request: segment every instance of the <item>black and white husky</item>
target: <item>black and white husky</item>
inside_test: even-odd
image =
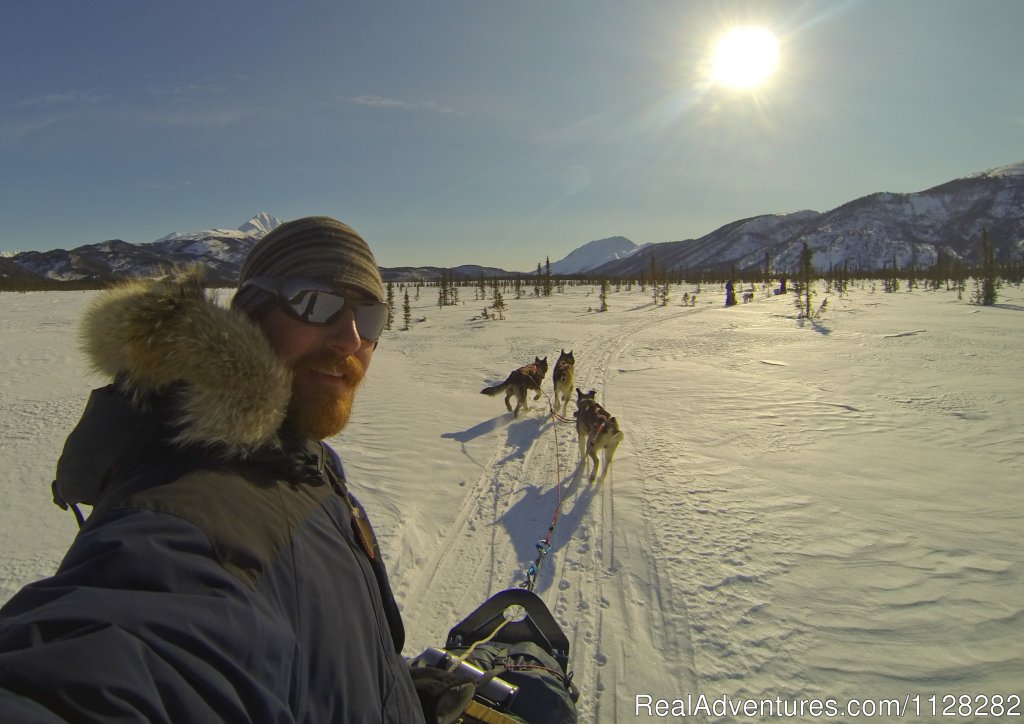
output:
[[[520,409],[529,410],[527,395],[530,390],[536,390],[535,399],[541,399],[541,383],[548,369],[547,357],[543,358],[535,357],[534,364],[523,366],[512,372],[504,382],[482,389],[481,394],[493,396],[505,391],[505,403],[508,410],[518,417]],[[514,394],[518,400],[514,412],[509,400]]]
[[[597,477],[599,465],[597,453],[602,451],[603,467],[600,477],[602,481],[607,474],[618,446],[624,437],[616,419],[595,400],[596,390],[585,393],[576,387],[577,396],[576,427],[579,438],[581,472],[586,472],[588,456],[593,462],[593,468],[589,480],[592,484]]]

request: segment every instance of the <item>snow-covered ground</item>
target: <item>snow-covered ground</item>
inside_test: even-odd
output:
[[[561,513],[535,588],[569,635],[582,722],[634,721],[638,695],[671,701],[693,697],[770,700],[772,705],[835,699],[841,714],[848,700],[911,699],[904,721],[931,720],[932,695],[939,714],[953,695],[1024,695],[1024,373],[1024,292],[1003,287],[999,305],[981,309],[947,292],[885,292],[858,284],[813,324],[798,322],[792,300],[757,290],[755,302],[726,309],[718,286],[703,289],[694,308],[679,304],[691,287],[674,288],[669,307],[654,307],[647,291],[614,291],[603,314],[593,287],[570,287],[550,298],[506,298],[506,320],[483,319],[472,288],[461,289],[464,305],[438,309],[433,288],[412,302],[412,330],[386,333],[359,398],[353,424],[336,440],[351,481],[377,527],[408,627],[407,655],[444,642],[448,629],[489,595],[521,583],[562,497]],[[76,324],[93,292],[0,294],[0,602],[26,582],[53,571],[76,530],[74,518],[50,502],[49,483],[65,436],[76,422],[90,388],[106,382],[88,371],[77,348]],[[540,355],[553,364],[562,348],[576,353],[578,386],[594,390],[627,432],[610,475],[594,486],[575,476],[578,453],[573,426],[553,420],[543,399],[516,420],[480,389]],[[648,716],[642,707],[640,720],[683,721],[679,716]],[[711,715],[710,720],[737,721],[759,717]],[[815,721],[809,709],[789,721]]]

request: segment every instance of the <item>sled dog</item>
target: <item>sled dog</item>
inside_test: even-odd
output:
[[[563,416],[570,400],[574,384],[574,367],[575,363],[573,351],[566,353],[563,349],[553,371],[552,376],[554,391],[554,408],[561,407]]]
[[[593,462],[593,468],[589,480],[592,484],[597,477],[599,465],[597,453],[602,451],[603,467],[600,477],[602,481],[607,474],[618,445],[624,437],[616,419],[595,400],[596,389],[585,393],[576,387],[577,395],[576,427],[579,438],[581,472],[586,472],[588,456]]]
[[[541,383],[548,369],[547,357],[543,358],[535,357],[534,363],[520,368],[512,372],[504,382],[481,390],[482,394],[493,396],[505,391],[505,402],[507,409],[517,417],[520,409],[529,410],[527,395],[530,390],[536,390],[535,399],[541,399]],[[518,400],[514,412],[509,400],[514,394]]]

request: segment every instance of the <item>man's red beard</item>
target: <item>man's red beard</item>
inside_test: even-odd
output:
[[[289,405],[288,417],[294,428],[320,441],[339,433],[346,425],[350,417],[355,393],[365,374],[365,369],[361,362],[353,356],[342,357],[325,351],[311,354],[299,359],[293,370],[292,398]],[[318,377],[318,373],[328,373],[342,377],[340,381],[334,382]]]

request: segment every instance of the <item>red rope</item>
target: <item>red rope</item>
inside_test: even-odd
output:
[[[556,421],[568,422],[572,421],[557,414],[548,397],[549,410],[553,421],[552,430],[555,440],[556,478],[557,484],[557,504],[545,538],[537,543],[539,554],[537,558],[527,571],[527,580],[520,586],[530,591],[534,589],[537,574],[544,559],[551,547],[551,540],[561,512],[562,504],[562,480]]]
[[[554,437],[555,447],[556,473],[557,489],[558,493],[556,510],[549,528],[545,541],[550,547],[550,541],[554,531],[555,526],[560,515],[562,504],[562,479],[560,465],[560,460],[557,431],[554,422],[556,415],[553,408],[549,404],[549,409],[553,418],[552,433]]]

